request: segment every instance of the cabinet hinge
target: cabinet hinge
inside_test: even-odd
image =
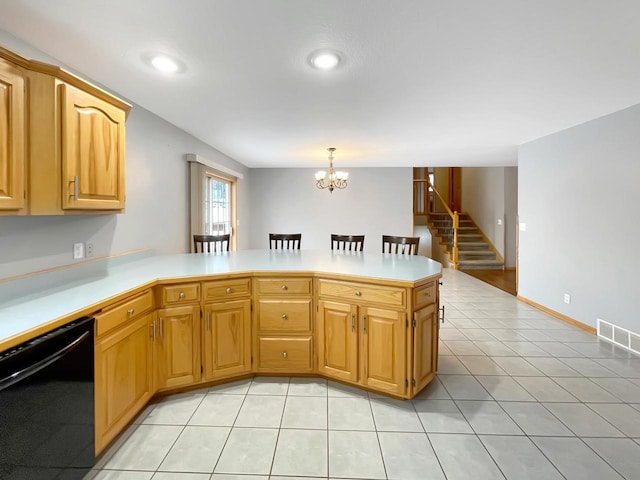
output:
[[[408,379],[405,378],[405,388],[408,388],[409,382],[408,383]]]
[[[201,375],[203,372],[203,365],[201,365]]]
[[[250,306],[250,310],[252,313],[253,309],[253,305],[251,301]]]
[[[252,365],[253,363],[253,356],[251,356],[250,361]]]
[[[412,379],[412,386],[415,387],[416,387],[416,380],[414,379]]]
[[[415,319],[413,319],[412,322],[412,327],[415,328],[416,328],[417,324]]]

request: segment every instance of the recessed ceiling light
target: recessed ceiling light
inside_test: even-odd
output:
[[[159,54],[152,57],[150,61],[151,65],[156,69],[164,73],[174,73],[179,70],[179,66],[177,62],[168,56]]]
[[[327,50],[320,50],[314,52],[310,55],[308,59],[310,64],[314,67],[323,70],[330,70],[335,68],[341,63],[342,59],[341,55],[335,51]]]

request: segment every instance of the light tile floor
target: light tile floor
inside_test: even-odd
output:
[[[414,401],[399,401],[320,379],[259,378],[171,396],[149,406],[101,459],[89,478],[104,480],[277,480],[301,478],[396,479],[577,479],[581,480],[640,479],[640,358],[522,303],[509,295],[463,273],[445,269],[441,299],[446,308],[446,321],[441,327],[439,375]]]

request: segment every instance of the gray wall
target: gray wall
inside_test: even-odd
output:
[[[632,107],[520,146],[518,163],[519,221],[526,224],[526,231],[519,231],[519,295],[591,326],[596,326],[596,317],[640,333],[640,290],[639,286],[640,256],[637,251],[637,241],[640,236],[640,189],[637,182],[640,177],[640,105]],[[571,305],[563,304],[563,293],[571,294]]]
[[[517,189],[517,167],[464,167],[461,174],[462,188],[462,210],[470,214],[473,219],[498,251],[504,258],[506,267],[516,267],[516,241]],[[498,225],[498,219],[502,220],[502,225]]]
[[[188,165],[184,158],[185,153],[195,153],[244,174],[246,179],[238,181],[239,248],[246,248],[248,235],[245,230],[250,223],[249,213],[247,168],[167,122],[134,104],[127,122],[126,169],[126,213],[116,215],[99,215],[27,217],[0,217],[0,279],[73,263],[72,246],[74,242],[94,242],[94,258],[102,257],[150,247],[161,253],[188,252]],[[0,44],[28,57],[53,63],[59,63],[0,30]]]
[[[250,248],[268,248],[268,233],[303,233],[301,249],[328,249],[330,245],[330,234],[366,234],[364,251],[381,252],[381,234],[400,235],[412,235],[412,168],[349,168],[349,186],[344,190],[336,190],[332,193],[315,188],[314,169],[290,169],[251,169],[250,174],[251,189],[250,196],[251,211]]]

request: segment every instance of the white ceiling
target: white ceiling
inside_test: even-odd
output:
[[[326,167],[326,147],[336,146],[336,166],[465,166],[515,165],[517,145],[632,105],[640,103],[640,0],[143,0],[1,0],[0,27],[114,91],[153,112],[249,167]],[[151,52],[165,52],[183,61],[187,71],[171,77],[155,72],[141,60]],[[310,51],[328,47],[344,53],[345,61],[335,72],[313,70],[306,61]]]

